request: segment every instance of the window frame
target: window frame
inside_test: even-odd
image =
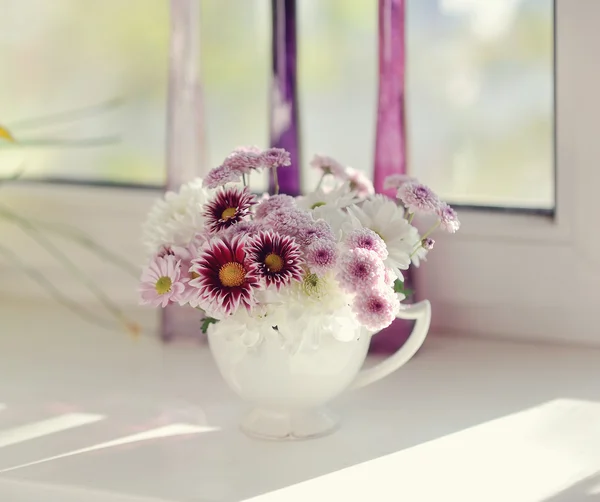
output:
[[[600,32],[592,21],[600,16],[600,3],[589,0],[555,0],[555,158],[556,208],[553,217],[505,212],[491,213],[479,210],[461,211],[462,229],[453,236],[441,236],[427,263],[414,274],[418,296],[430,298],[434,307],[433,328],[444,332],[527,340],[556,341],[600,345],[600,330],[595,327],[595,307],[593,299],[600,282],[600,238],[594,233],[585,217],[595,212],[595,187],[600,185],[600,171],[593,168],[600,158],[600,143],[594,136],[600,105],[591,98],[600,84],[600,63],[585,57],[600,38]]]
[[[595,20],[600,18],[600,3],[595,0],[555,0],[555,141],[556,209],[553,216],[469,208],[460,211],[462,228],[456,235],[437,235],[436,248],[414,276],[417,297],[430,299],[433,305],[433,330],[442,332],[525,340],[557,341],[598,345],[600,341],[599,329],[595,327],[595,307],[593,299],[600,284],[600,236],[593,229],[588,215],[595,212],[596,187],[600,185],[600,171],[593,168],[600,158],[600,143],[595,136],[597,119],[600,115],[600,104],[591,99],[600,87],[600,61],[584,57],[600,38]],[[97,239],[107,236],[107,229],[111,229],[109,246],[113,244],[134,262],[144,260],[139,229],[152,202],[160,195],[161,189],[140,189],[75,185],[14,183],[2,187],[3,199],[22,214],[31,214],[32,200],[36,202],[33,216],[42,216],[47,220],[63,220],[83,229]],[[107,274],[99,267],[88,271],[113,293],[115,299],[127,306],[138,305],[131,279],[115,274]],[[47,298],[46,294],[9,267],[4,280],[0,282],[0,296],[22,296],[29,299]],[[25,252],[29,265],[51,274],[57,268],[39,254]],[[66,288],[75,282],[63,276]],[[93,302],[93,298],[82,295],[83,300]]]

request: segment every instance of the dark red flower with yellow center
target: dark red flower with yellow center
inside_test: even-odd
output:
[[[256,267],[257,274],[264,279],[267,287],[273,285],[278,289],[294,280],[301,281],[303,272],[300,246],[296,242],[294,238],[271,231],[266,232],[262,231],[247,242],[246,249],[249,262]]]
[[[238,235],[231,238],[218,238],[211,240],[201,252],[198,258],[192,261],[191,272],[198,275],[188,283],[190,287],[197,288],[197,294],[192,296],[190,303],[194,307],[198,306],[210,312],[229,314],[235,312],[241,305],[248,309],[253,305],[253,289],[260,286],[260,282],[256,272],[256,266],[247,260],[243,240]]]
[[[211,233],[215,233],[225,229],[239,222],[249,215],[251,207],[257,202],[255,196],[249,192],[247,186],[242,189],[235,187],[231,187],[219,190],[213,200],[206,204],[204,214],[208,228]]]

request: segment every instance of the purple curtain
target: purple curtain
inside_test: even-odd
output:
[[[167,150],[166,159],[167,169],[166,190],[178,190],[180,185],[198,176],[203,176],[207,171],[206,153],[204,136],[199,64],[200,60],[200,10],[198,0],[170,0],[171,28],[170,37],[168,81]],[[161,336],[163,340],[170,340],[176,337],[200,338],[200,313],[190,308],[173,305],[161,311]]]
[[[270,92],[270,138],[271,146],[285,149],[291,153],[291,166],[279,169],[278,174],[280,192],[295,196],[300,194],[299,131],[298,122],[296,44],[296,0],[272,0],[272,78]],[[274,189],[274,183],[271,175],[270,184],[270,194]]]
[[[379,0],[379,80],[378,107],[375,146],[374,182],[375,191],[395,198],[395,190],[384,190],[384,181],[387,176],[396,173],[406,173],[405,87],[405,0]],[[373,338],[371,352],[393,352],[403,345],[409,335],[413,322],[397,319],[392,325]],[[410,271],[404,275],[407,286],[411,287]]]

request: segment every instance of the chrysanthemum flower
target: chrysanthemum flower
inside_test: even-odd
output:
[[[460,227],[460,222],[457,215],[456,211],[452,207],[446,203],[442,203],[437,210],[437,214],[440,219],[440,227],[450,233],[455,233]]]
[[[345,167],[340,163],[336,160],[331,157],[322,155],[314,155],[313,159],[310,161],[310,165],[315,168],[321,170],[325,174],[331,174],[339,179],[346,180],[347,178]]]
[[[248,174],[252,171],[263,167],[263,160],[260,151],[256,151],[248,149],[244,150],[236,150],[229,155],[223,162],[223,167],[242,174]]]
[[[406,221],[404,207],[397,206],[395,202],[382,195],[375,195],[364,201],[361,205],[348,208],[348,212],[352,217],[351,223],[345,225],[346,234],[352,231],[352,227],[357,228],[365,227],[371,229],[385,242],[389,256],[385,261],[386,266],[392,268],[398,277],[402,277],[401,270],[408,269],[411,262],[411,255],[419,239],[418,230]]]
[[[255,234],[262,230],[262,225],[256,221],[241,221],[231,226],[225,231],[224,236],[230,238],[231,238],[237,235],[244,238]]]
[[[324,275],[335,267],[337,260],[337,248],[334,241],[322,239],[314,242],[307,247],[305,251],[305,259],[310,271],[320,277]]]
[[[295,207],[295,198],[285,194],[279,194],[267,198],[258,204],[255,214],[257,219],[260,219],[266,217],[270,213],[285,207],[289,207],[291,208]]]
[[[337,278],[342,288],[351,293],[367,291],[377,286],[384,279],[385,268],[381,259],[376,252],[366,249],[357,248],[349,251],[341,256]]]
[[[378,331],[390,325],[395,318],[400,308],[400,297],[390,288],[383,288],[379,289],[373,289],[367,292],[356,295],[352,307],[358,321],[368,329],[372,331]]]
[[[229,183],[240,183],[242,172],[225,165],[221,165],[211,170],[204,179],[203,184],[204,187],[214,189],[225,185]]]
[[[344,243],[348,249],[354,249],[358,248],[363,249],[367,249],[375,252],[383,260],[387,259],[388,255],[386,244],[380,236],[372,230],[368,228],[357,228],[348,234]]]
[[[254,304],[253,291],[260,285],[254,265],[246,261],[244,242],[240,237],[236,236],[230,239],[224,238],[216,238],[209,242],[200,253],[198,258],[192,261],[191,271],[198,276],[188,284],[197,289],[196,294],[188,301],[192,307],[200,307],[208,312],[228,315],[242,306],[248,309]]]
[[[298,235],[298,239],[303,246],[309,246],[317,241],[324,241],[335,242],[335,236],[331,227],[326,221],[321,219],[311,223],[302,229],[302,230]]]
[[[345,208],[358,202],[357,194],[350,189],[349,183],[345,183],[335,188],[327,190],[322,188],[309,193],[297,199],[297,206],[307,211],[311,210],[314,211],[324,206],[340,208]]]
[[[269,169],[281,167],[290,166],[291,164],[291,158],[289,153],[285,149],[277,148],[269,148],[260,154],[260,159],[262,167]]]
[[[365,197],[374,193],[374,188],[373,184],[368,177],[359,171],[351,167],[345,167],[345,173],[349,182],[350,187],[351,191],[355,192],[359,197]]]
[[[255,266],[258,276],[263,278],[267,287],[273,285],[278,289],[289,284],[292,280],[301,281],[303,272],[300,248],[293,238],[270,231],[259,233],[246,243],[246,251],[248,258],[248,262]]]
[[[440,200],[438,197],[430,188],[423,184],[415,182],[411,182],[409,183],[404,183],[398,190],[397,195],[409,212],[414,213],[418,212],[425,213],[436,213],[440,204]]]
[[[421,242],[422,247],[428,251],[434,248],[435,240],[431,238],[423,238]]]
[[[239,222],[249,214],[252,205],[256,203],[256,199],[254,195],[249,192],[248,188],[231,187],[219,190],[213,200],[206,204],[204,214],[209,231],[213,233],[223,230]]]
[[[184,292],[186,279],[181,277],[180,261],[174,256],[168,255],[163,257],[156,256],[142,274],[140,287],[141,303],[145,304],[149,304],[155,307],[165,307],[170,303],[178,302],[181,298]]]
[[[397,189],[405,183],[410,182],[414,182],[417,180],[413,177],[409,176],[405,174],[393,174],[385,178],[384,183],[384,190],[393,189]]]
[[[265,228],[273,230],[281,234],[288,235],[295,237],[299,235],[309,226],[313,223],[312,219],[309,213],[293,207],[283,207],[268,214],[261,220]]]
[[[200,233],[205,230],[205,221],[199,208],[209,201],[213,193],[202,186],[202,179],[198,178],[190,182],[182,185],[178,192],[168,191],[162,199],[157,200],[151,210],[143,227],[144,241],[149,256],[154,256],[162,246],[169,245],[186,246]]]

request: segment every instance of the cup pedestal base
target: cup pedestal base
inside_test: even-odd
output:
[[[297,411],[278,411],[254,408],[244,417],[241,423],[241,430],[250,437],[267,440],[282,441],[289,441],[309,439],[321,437],[333,433],[339,426],[339,419],[333,414],[325,409]]]

